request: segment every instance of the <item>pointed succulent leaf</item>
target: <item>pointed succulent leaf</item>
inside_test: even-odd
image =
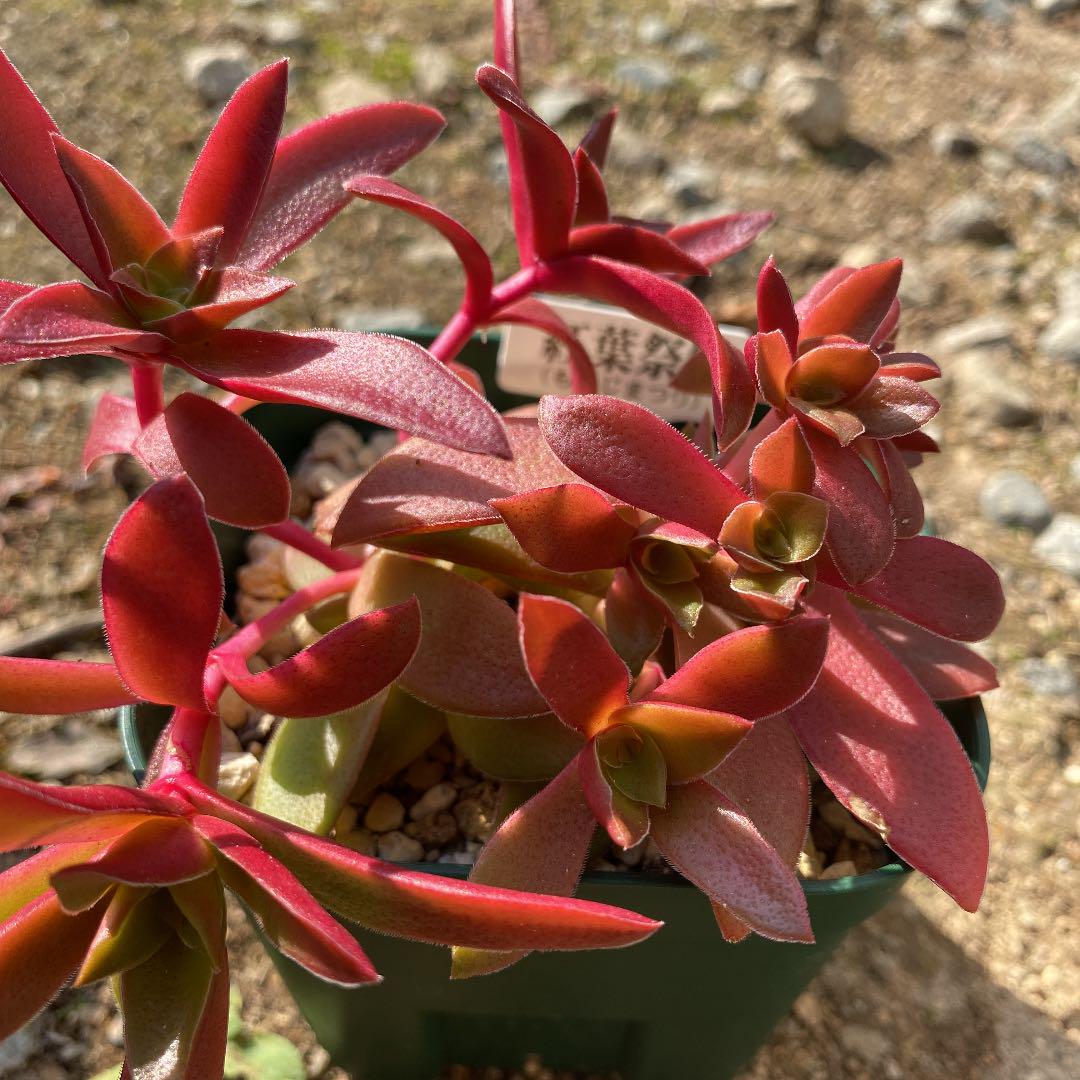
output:
[[[79,986],[116,975],[148,960],[174,931],[164,915],[165,899],[163,894],[144,889],[124,886],[115,891],[73,984]]]
[[[51,876],[64,867],[84,861],[98,850],[100,844],[96,842],[64,844],[48,847],[21,860],[0,873],[0,928],[23,909],[51,890]]]
[[[192,481],[183,474],[156,482],[124,514],[106,544],[101,577],[104,620],[113,657],[124,683],[146,700],[187,706],[193,709],[204,709],[202,682],[206,658],[218,630],[223,592],[223,577],[217,547],[204,512],[203,501]]]
[[[774,331],[781,331],[791,356],[797,353],[799,333],[799,322],[790,291],[783,276],[770,255],[760,272],[757,283],[757,313],[759,338]]]
[[[799,411],[804,422],[804,428],[808,426],[828,436],[845,448],[851,445],[857,438],[865,433],[865,427],[857,415],[848,408],[837,406],[825,407],[809,405],[795,398],[790,404]]]
[[[869,347],[853,342],[837,342],[818,346],[806,352],[797,359],[787,373],[785,388],[786,394],[813,405],[830,406],[856,398],[868,386],[878,371],[879,361],[876,354]]]
[[[642,227],[611,222],[596,223],[573,228],[567,250],[570,254],[586,256],[592,255],[601,256],[656,272],[684,276],[706,276],[709,272],[707,266],[665,236]]]
[[[177,235],[186,235],[216,226],[225,228],[218,251],[219,262],[223,265],[234,262],[267,182],[284,115],[288,77],[288,62],[281,60],[252,75],[237,89],[214,126],[197,160],[185,187],[172,231]]]
[[[604,223],[610,219],[610,211],[605,186],[600,169],[584,148],[579,146],[573,157],[574,165],[577,177],[578,195],[573,225],[580,227]]]
[[[414,599],[357,616],[327,633],[313,644],[263,672],[251,675],[244,659],[226,648],[217,653],[217,662],[226,678],[244,700],[271,714],[293,717],[324,717],[353,708],[373,697],[401,675],[417,652],[420,635],[420,608]]]
[[[64,661],[2,656],[0,660],[0,711],[33,714],[65,714],[132,704],[139,699],[126,688],[113,664],[78,661]]]
[[[638,671],[659,645],[665,628],[663,610],[658,601],[649,594],[636,576],[621,568],[616,573],[605,596],[604,613],[606,633],[616,652],[634,673]]]
[[[400,676],[400,687],[435,708],[472,715],[511,716],[537,715],[548,711],[547,705],[530,680],[521,657],[513,609],[483,586],[431,563],[388,552],[379,552],[368,560],[350,604],[350,615],[404,602],[414,595],[419,602],[423,632],[415,657]]]
[[[625,562],[635,527],[618,513],[608,500],[594,488],[581,484],[562,484],[491,501],[527,553],[538,562],[556,571],[572,573],[619,566]]]
[[[825,337],[829,335],[842,334],[855,340],[869,342],[887,315],[896,297],[902,271],[902,260],[894,259],[861,268],[849,274],[812,305],[800,319],[800,337],[804,341]]]
[[[581,140],[579,148],[584,151],[600,170],[605,167],[613,131],[618,115],[618,107],[612,107],[593,122]]]
[[[984,886],[988,854],[987,824],[976,778],[956,734],[914,678],[867,627],[841,592],[819,585],[812,607],[830,617],[829,651],[821,677],[811,694],[787,716],[808,758],[839,801],[863,822],[880,833],[894,851],[950,894],[965,910],[976,910]]]
[[[626,724],[651,737],[667,764],[668,783],[679,784],[698,779],[714,769],[749,731],[752,725],[741,717],[709,709],[650,701],[648,694],[645,699],[620,709],[611,718],[613,724]]]
[[[102,285],[106,276],[98,262],[77,203],[62,171],[54,149],[52,137],[59,129],[6,55],[0,49],[0,98],[5,104],[5,137],[0,143],[0,181],[23,210],[44,235],[93,281]]]
[[[889,498],[898,540],[917,536],[923,528],[925,517],[923,500],[907,466],[902,452],[894,442],[882,440],[874,444],[880,453],[889,494]]]
[[[746,248],[773,222],[775,215],[768,212],[735,213],[688,224],[674,226],[667,231],[666,237],[693,258],[707,266],[711,266],[730,257]]]
[[[203,495],[207,515],[230,524],[253,529],[280,522],[288,516],[291,491],[285,468],[267,442],[246,420],[211,400],[193,393],[183,393],[173,400],[164,412],[142,430],[131,449],[156,479],[186,473]]]
[[[784,620],[793,612],[796,605],[805,592],[808,584],[807,578],[795,571],[756,572],[743,570],[731,578],[730,587],[749,609],[750,616],[766,620]]]
[[[218,851],[218,872],[226,883],[255,913],[266,936],[287,956],[321,978],[339,985],[354,986],[380,981],[378,975],[354,937],[320,906],[288,869],[265,851],[242,828],[213,816],[195,814],[192,824]]]
[[[391,206],[411,214],[439,231],[452,246],[467,275],[466,305],[480,309],[488,303],[493,283],[493,273],[490,260],[475,236],[459,222],[418,195],[399,185],[376,175],[354,177],[346,183],[347,190],[357,197]]]
[[[792,417],[756,445],[751,457],[749,469],[754,498],[763,501],[775,492],[797,492],[808,493],[813,489],[814,467],[808,445],[796,419]]]
[[[751,572],[766,573],[772,572],[776,568],[765,553],[760,551],[757,541],[758,525],[769,514],[763,502],[747,501],[736,507],[725,521],[720,533],[720,542],[741,567]]]
[[[521,188],[528,207],[528,224],[527,250],[542,259],[549,259],[564,253],[573,219],[577,195],[577,179],[572,156],[557,134],[528,106],[511,76],[493,65],[482,65],[476,76],[479,86],[512,124],[521,168]]]
[[[986,561],[963,547],[936,537],[919,536],[897,541],[893,556],[886,567],[874,577],[861,583],[854,591],[860,596],[934,633],[961,641],[979,641],[989,636],[1000,622],[1004,607],[1004,596],[998,575]]]
[[[471,882],[560,896],[572,896],[579,882],[596,824],[583,795],[575,761],[571,761],[539,792],[510,815],[484,845],[470,874]],[[497,952],[457,947],[453,951],[451,977],[459,979],[501,970],[523,957],[527,952]]]
[[[257,400],[308,404],[411,432],[464,450],[507,456],[509,451],[501,421],[491,405],[418,344],[385,334],[320,331],[302,335],[234,329],[221,331],[211,341],[176,349],[173,354],[193,373],[211,384]]]
[[[614,789],[631,801],[652,806],[665,806],[669,779],[668,768],[663,751],[643,726],[639,729],[632,725],[617,722],[596,737],[596,750],[604,773]]]
[[[156,743],[144,777],[144,783],[152,783],[160,777],[182,773],[191,773],[210,783],[216,783],[221,753],[221,736],[222,726],[218,717],[206,711],[205,707],[200,709],[176,708]]]
[[[521,594],[518,604],[522,653],[531,679],[558,717],[570,727],[590,736],[603,728],[612,712],[628,702],[629,672],[600,629],[576,606],[558,598]]]
[[[910,434],[926,424],[936,415],[940,406],[936,398],[911,379],[892,374],[881,374],[850,404],[850,408],[862,423],[868,436],[875,439],[889,439]]]
[[[190,234],[173,236],[145,260],[144,268],[146,275],[151,278],[157,277],[176,286],[182,286],[197,282],[215,265],[224,230],[223,225],[216,225]]]
[[[801,563],[812,559],[821,548],[827,527],[828,507],[822,500],[799,492],[777,492],[769,496],[766,506],[769,513],[758,526],[756,538],[758,549],[782,565]]]
[[[538,416],[541,431],[554,453],[573,473],[616,498],[647,511],[688,526],[710,536],[717,536],[728,512],[746,496],[680,433],[647,409],[633,403],[601,395],[564,397],[546,396],[541,399]]]
[[[942,375],[939,365],[930,358],[920,353],[908,352],[890,352],[881,354],[882,374],[904,377],[919,382],[938,378]]]
[[[569,728],[551,712],[540,716],[516,718],[477,717],[453,714],[447,718],[449,730],[455,745],[478,770],[501,781],[526,782],[550,779],[562,770],[582,747],[582,736]]]
[[[224,942],[226,929],[226,910],[223,886],[216,873],[171,885],[168,891],[171,899],[187,922],[189,930],[205,953],[214,970],[220,969],[224,951],[221,947]]]
[[[815,306],[839,284],[855,273],[855,268],[844,266],[839,266],[828,271],[812,285],[810,289],[795,303],[795,313],[800,320],[804,319]]]
[[[181,782],[187,796],[206,812],[241,826],[270,854],[285,864],[323,904],[340,915],[377,931],[438,944],[457,944],[494,950],[616,947],[637,942],[659,928],[654,920],[601,904],[535,895],[452,880],[407,870],[366,856],[293,827],[217,795],[188,777]]]
[[[828,638],[828,621],[822,618],[801,616],[776,626],[747,627],[726,636],[702,649],[644,700],[725,712],[754,720],[788,709],[807,694],[813,686],[825,655]]]
[[[649,832],[650,814],[648,805],[634,801],[613,786],[606,775],[600,755],[600,740],[594,738],[576,757],[579,779],[586,802],[594,818],[606,831],[612,842],[625,850],[641,842]]]
[[[134,400],[106,392],[98,401],[82,453],[82,466],[85,473],[101,458],[113,454],[130,452],[131,446],[141,429]]]
[[[597,388],[596,372],[590,357],[572,329],[552,307],[533,297],[528,297],[500,309],[492,318],[492,323],[507,323],[524,325],[540,330],[557,339],[567,350],[571,392],[577,394],[595,393]]]
[[[756,377],[762,397],[777,410],[787,410],[787,393],[788,378],[793,368],[792,356],[787,340],[781,330],[774,330],[766,333],[762,332],[754,338],[756,353]]]
[[[780,941],[813,942],[805,896],[791,869],[763,837],[743,811],[705,781],[698,781],[671,789],[667,809],[653,811],[651,835],[665,858],[685,877],[760,935]]]

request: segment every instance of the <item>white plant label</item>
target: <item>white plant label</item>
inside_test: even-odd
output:
[[[691,342],[615,307],[544,296],[540,298],[570,326],[592,360],[597,373],[598,392],[630,400],[645,406],[671,422],[698,421],[712,402],[706,397],[679,392],[671,387],[671,380],[697,349]],[[546,394],[570,394],[568,354],[564,344],[541,330],[518,325],[503,326],[495,380],[504,391],[536,397]],[[724,325],[719,327],[731,344],[740,349],[749,333],[743,328]]]

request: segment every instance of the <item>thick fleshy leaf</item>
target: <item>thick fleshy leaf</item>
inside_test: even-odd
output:
[[[134,400],[105,392],[98,402],[83,449],[82,466],[85,473],[101,458],[107,455],[130,452],[131,446],[141,429]]]
[[[540,428],[551,449],[572,472],[620,500],[667,519],[682,523],[711,537],[717,536],[729,511],[746,498],[743,492],[714,466],[691,442],[649,410],[630,402],[599,394],[567,397],[546,396],[541,399],[538,416]]]
[[[579,779],[586,802],[595,820],[604,828],[612,842],[625,850],[641,842],[649,832],[650,812],[648,805],[632,801],[612,786],[605,774],[599,754],[598,740],[594,739],[575,758]]]
[[[77,661],[64,661],[2,656],[0,660],[0,712],[43,714],[61,714],[108,708],[135,703],[139,699],[126,689],[114,664]]]
[[[333,526],[333,546],[348,545],[406,533],[494,524],[502,520],[489,501],[548,486],[574,482],[577,478],[551,452],[534,419],[509,417],[504,423],[513,458],[509,460],[463,452],[424,440],[410,439],[380,459],[354,489]]]
[[[724,260],[748,247],[774,220],[775,215],[769,212],[753,212],[749,213],[734,213],[683,225],[676,225],[667,231],[666,237],[695,259],[709,267]]]
[[[793,365],[792,354],[782,331],[776,330],[766,333],[759,333],[754,340],[756,351],[756,377],[762,397],[777,410],[787,410],[787,381]]]
[[[859,609],[859,615],[914,676],[925,691],[934,701],[945,701],[973,696],[993,690],[998,684],[996,671],[993,664],[973,650],[952,640],[931,633],[897,616],[875,609]]]
[[[574,221],[574,226],[586,226],[607,222],[611,216],[605,186],[600,169],[585,149],[579,146],[573,157],[577,178],[578,193]]]
[[[522,594],[518,602],[522,650],[530,677],[557,716],[570,727],[590,737],[603,727],[611,713],[628,702],[629,672],[600,629],[576,606],[561,599]]]
[[[551,782],[508,817],[486,843],[470,873],[470,882],[560,896],[571,896],[577,887],[596,826],[594,818],[584,798],[575,761],[570,761]],[[524,956],[525,952],[492,952],[458,947],[453,950],[451,977],[459,979],[501,970]]]
[[[850,408],[861,421],[868,436],[877,439],[889,439],[910,434],[930,421],[937,413],[940,406],[936,398],[911,379],[889,374],[880,374],[860,396],[850,403]]]
[[[757,281],[757,314],[759,335],[766,335],[776,330],[781,331],[792,356],[797,353],[799,333],[799,323],[790,291],[771,255],[762,268]]]
[[[587,153],[598,169],[602,170],[605,166],[613,132],[619,111],[617,107],[612,107],[593,122],[581,140],[579,147]]]
[[[506,456],[510,453],[500,418],[491,405],[418,344],[384,334],[320,331],[301,335],[233,329],[220,332],[210,341],[177,349],[174,353],[190,371],[209,383],[257,400],[301,403],[336,411],[416,434],[465,450]]]
[[[415,655],[420,638],[420,607],[413,599],[392,606],[354,617],[296,654],[263,672],[251,675],[244,659],[224,648],[216,659],[226,678],[244,700],[271,714],[292,717],[324,717],[350,709],[371,698],[400,676]]]
[[[756,537],[758,524],[768,512],[764,504],[756,501],[748,501],[737,506],[727,518],[720,534],[720,542],[732,557],[746,570],[753,573],[767,573],[776,569],[774,565],[764,553],[759,551]]]
[[[560,341],[567,348],[571,392],[578,394],[596,393],[597,380],[594,366],[588,354],[572,329],[552,307],[533,297],[528,297],[498,310],[492,319],[492,323],[508,323],[528,326],[541,330]]]
[[[132,263],[143,263],[170,238],[169,230],[156,211],[133,186],[111,164],[55,135],[53,141],[59,163],[74,192],[102,268],[110,270]]]
[[[265,851],[242,828],[213,816],[197,815],[192,819],[196,829],[213,844],[219,855],[218,870],[225,882],[255,913],[267,937],[286,955],[321,978],[345,986],[354,986],[380,981],[376,971],[352,935],[322,909],[289,870]]]
[[[327,835],[333,827],[356,783],[380,721],[386,698],[383,693],[352,709],[319,718],[285,718],[278,726],[264,752],[251,801],[257,809],[321,835]]]
[[[918,535],[923,527],[925,516],[923,500],[904,459],[903,454],[892,441],[880,441],[874,444],[880,453],[889,492],[889,498],[895,524],[897,538],[908,538]]]
[[[389,175],[427,147],[445,127],[444,119],[435,109],[404,102],[360,106],[310,123],[278,141],[268,180],[235,261],[253,270],[269,270],[316,233],[351,200],[344,186],[351,177],[368,174]]]
[[[103,913],[99,908],[73,916],[64,912],[55,893],[47,892],[29,903],[0,925],[0,1040],[5,1039],[34,1017],[58,991],[77,967],[92,940]]]
[[[204,709],[202,681],[206,657],[218,631],[223,593],[223,578],[219,554],[197,490],[185,474],[157,481],[126,511],[106,543],[101,576],[104,619],[112,654],[124,683],[145,700]]]
[[[664,755],[657,743],[646,731],[618,721],[596,738],[597,755],[605,775],[614,789],[632,801],[652,806],[665,806],[668,781],[668,770]]]
[[[349,192],[361,198],[389,205],[413,215],[439,231],[453,247],[466,273],[467,281],[466,303],[471,307],[481,307],[487,303],[493,283],[493,273],[490,260],[477,239],[462,224],[415,193],[379,176],[359,176],[349,180],[346,187]]]
[[[619,566],[626,561],[629,543],[635,532],[635,527],[618,513],[608,500],[594,488],[579,484],[563,484],[491,501],[527,553],[538,562],[556,571],[572,573]]]
[[[658,746],[667,764],[669,783],[679,784],[698,779],[716,767],[754,725],[740,717],[708,709],[651,701],[647,698],[621,709],[611,717],[612,724],[626,724],[649,735]]]
[[[800,616],[779,625],[747,627],[730,634],[702,649],[644,700],[668,703],[724,712],[754,720],[783,711],[804,697],[814,684],[825,655],[829,633],[827,619]]]
[[[853,450],[839,446],[834,439],[804,425],[803,431],[814,459],[815,469],[814,494],[830,505],[826,545],[842,577],[852,585],[877,575],[892,556],[895,540],[893,523],[886,494],[860,456]]]
[[[122,885],[114,893],[92,943],[74,981],[74,985],[80,986],[118,974],[148,960],[174,931],[167,919],[167,900],[163,893]]]
[[[517,622],[510,606],[481,585],[431,563],[388,552],[379,552],[368,560],[350,603],[350,616],[403,602],[415,595],[419,603],[423,632],[415,657],[400,676],[401,688],[424,702],[446,711],[474,715],[515,717],[545,713],[549,709],[527,675],[519,648]]]
[[[795,418],[791,417],[757,444],[751,456],[749,469],[754,498],[763,501],[775,492],[796,492],[809,493],[813,488],[814,466],[807,443]]]
[[[502,781],[521,782],[548,780],[560,772],[582,747],[581,735],[571,730],[551,712],[540,716],[517,718],[498,718],[452,715],[447,718],[449,730],[455,746],[482,772]]]
[[[819,684],[788,716],[806,755],[835,795],[858,819],[879,832],[893,850],[950,894],[965,910],[976,910],[984,886],[988,854],[987,824],[976,778],[954,731],[913,677],[859,618],[851,604],[837,591],[819,585],[812,605],[831,619],[828,654]]]
[[[805,896],[792,870],[762,836],[742,810],[703,780],[671,789],[667,809],[653,811],[651,835],[665,858],[685,877],[761,935],[780,941],[813,942]]]
[[[986,561],[967,549],[938,537],[918,536],[897,541],[893,555],[886,568],[854,589],[857,594],[904,618],[937,634],[960,641],[978,641],[990,636],[1000,620],[1004,609],[1004,596],[998,575]]]
[[[806,405],[795,398],[792,402],[793,407],[799,411],[809,426],[832,438],[845,448],[865,432],[865,427],[857,415],[849,409],[841,406],[822,407]]]
[[[813,308],[840,283],[856,272],[854,267],[840,266],[828,271],[812,285],[810,289],[795,303],[795,310],[797,317],[801,320],[806,317]]]
[[[360,854],[352,850],[281,823],[215,794],[188,777],[180,782],[187,795],[204,811],[238,825],[255,838],[265,850],[285,864],[324,906],[373,930],[433,943],[499,950],[617,947],[639,941],[660,927],[654,920],[601,904],[535,895],[473,884],[411,871]]]
[[[100,847],[97,842],[78,844],[64,844],[46,848],[21,860],[0,873],[0,928],[23,908],[51,890],[51,875],[61,869],[83,861],[92,855]]]
[[[513,125],[521,168],[521,181],[528,208],[528,233],[526,251],[546,260],[559,255],[565,250],[575,210],[577,181],[572,156],[557,134],[527,105],[512,77],[493,65],[482,65],[476,75],[478,85]]]
[[[766,500],[766,512],[758,523],[755,535],[757,550],[782,565],[803,563],[813,558],[821,548],[827,524],[828,506],[818,498],[798,492],[776,492]]]
[[[632,672],[638,671],[659,645],[665,628],[664,608],[647,592],[636,576],[621,568],[616,573],[605,596],[604,615],[606,633],[613,647]]]
[[[161,777],[190,772],[208,783],[216,783],[221,754],[221,738],[222,724],[217,716],[206,711],[205,707],[200,709],[176,708],[155,744],[144,778],[144,783],[151,784]]]
[[[842,334],[861,342],[869,342],[888,313],[897,295],[902,271],[902,260],[895,259],[861,268],[848,275],[812,306],[800,319],[800,338],[805,341],[832,335]]]
[[[0,181],[34,224],[77,266],[98,284],[104,283],[106,275],[99,265],[77,203],[60,167],[51,138],[59,129],[6,55],[0,49],[0,98],[4,103],[4,137],[0,142]]]
[[[920,353],[908,352],[890,352],[881,354],[882,374],[899,376],[918,381],[927,381],[940,377],[941,373],[939,365],[930,358]]]
[[[266,441],[246,420],[211,400],[193,393],[182,393],[139,434],[132,448],[139,460],[159,479],[185,472],[203,495],[207,515],[227,523],[254,529],[279,522],[288,516],[291,494],[289,480],[282,463]]]
[[[18,299],[34,291],[39,286],[7,280],[0,278],[0,315]]]
[[[665,236],[642,227],[617,223],[602,222],[597,224],[580,226],[573,229],[567,251],[574,255],[595,255],[638,266],[651,271],[686,276],[708,274],[708,267]]]
[[[172,231],[177,235],[186,235],[216,226],[225,227],[218,251],[219,262],[223,265],[234,262],[267,182],[284,115],[288,78],[288,62],[281,60],[257,72],[240,85],[215,124],[196,162],[184,190]]]
[[[576,295],[622,307],[638,317],[667,329],[695,344],[707,358],[712,377],[714,418],[719,448],[726,449],[748,428],[753,413],[754,393],[752,377],[743,357],[721,337],[709,312],[691,292],[669,279],[640,268],[619,263],[596,256],[569,256],[538,268],[537,288],[557,293]]]
[[[869,347],[857,343],[839,342],[821,345],[806,352],[797,359],[787,373],[785,389],[787,396],[795,397],[812,405],[831,406],[857,397],[871,382],[880,367],[878,357]]]
[[[148,276],[156,276],[181,285],[198,281],[215,264],[224,229],[223,225],[216,225],[188,235],[173,236],[152,254],[145,263],[145,271]]]
[[[132,1080],[197,1080],[222,1074],[227,1037],[229,981],[225,958],[216,972],[202,950],[188,948],[177,935],[172,935],[148,961],[120,975],[116,992],[125,1020],[125,1070]]]

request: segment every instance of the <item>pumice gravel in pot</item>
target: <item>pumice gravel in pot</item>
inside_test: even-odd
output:
[[[522,1047],[643,1077],[717,1075],[748,1047],[711,1026],[722,996],[755,1039],[794,996],[767,975],[766,955],[811,974],[843,930],[814,898],[849,893],[857,920],[903,878],[900,864],[820,883],[799,881],[815,789],[971,912],[985,885],[989,838],[973,758],[985,769],[986,735],[971,707],[952,724],[934,702],[967,700],[995,685],[994,670],[967,645],[992,633],[1004,606],[996,573],[972,552],[922,532],[923,506],[909,470],[938,445],[922,430],[939,406],[925,385],[941,373],[931,358],[898,350],[900,260],[831,270],[796,303],[772,257],[757,277],[757,328],[737,350],[685,283],[751,243],[771,221],[767,213],[733,214],[681,226],[614,214],[602,172],[616,114],[601,116],[573,151],[529,106],[521,90],[513,2],[497,0],[493,59],[475,77],[502,129],[520,268],[498,282],[487,253],[461,222],[387,176],[434,140],[444,122],[433,109],[401,103],[351,109],[281,136],[288,70],[281,60],[243,82],[208,135],[170,225],[110,164],[64,139],[23,78],[0,53],[0,182],[84,278],[39,286],[0,281],[0,363],[94,353],[128,366],[132,396],[104,395],[89,428],[83,464],[127,453],[145,470],[149,484],[121,516],[103,551],[100,588],[111,663],[0,657],[0,710],[44,714],[156,706],[168,712],[137,787],[53,787],[0,773],[0,845],[37,851],[0,876],[0,1039],[26,1023],[65,983],[111,978],[124,1017],[125,1077],[206,1079],[222,1075],[229,1012],[224,890],[252,911],[269,946],[315,981],[291,980],[310,1012],[348,986],[371,1007],[359,1056],[348,1047],[349,1014],[334,1005],[319,1033],[333,1053],[373,1079],[421,1075],[409,1046],[459,1062],[488,1030],[486,1061]],[[457,252],[467,279],[461,306],[427,347],[395,335],[314,330],[285,334],[228,327],[294,285],[271,270],[355,201],[393,207],[435,227]],[[388,829],[416,842],[365,852],[353,836],[358,814],[437,744],[497,788],[488,835],[471,866],[405,865],[382,858],[437,851],[435,833]],[[254,422],[258,402],[315,407],[393,430],[393,447],[313,508],[296,503],[285,465]],[[678,365],[657,371],[695,407],[685,433],[610,386],[609,368],[634,359],[586,349],[552,296],[616,307],[687,345]],[[475,332],[502,325],[540,330],[565,365],[566,393],[500,413],[468,359]],[[244,571],[223,553],[222,524],[283,544],[284,594],[244,606]],[[249,709],[262,719],[258,776],[247,790],[221,763],[240,738],[224,720]],[[643,846],[676,874],[583,874],[590,860]],[[206,386],[165,400],[163,374],[169,364]],[[763,1012],[751,1020],[742,989],[764,972],[770,989]],[[448,810],[431,785],[418,826]],[[663,1009],[666,999],[686,1005],[689,1028]]]

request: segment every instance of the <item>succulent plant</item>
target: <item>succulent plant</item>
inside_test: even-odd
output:
[[[683,282],[752,243],[772,217],[748,212],[682,226],[612,217],[602,172],[616,113],[603,115],[573,151],[529,107],[520,88],[513,2],[495,0],[495,61],[476,73],[502,124],[520,269],[497,284],[490,257],[463,224],[386,176],[424,148],[444,124],[433,110],[406,104],[366,106],[279,136],[287,85],[284,61],[253,75],[230,100],[198,159],[171,227],[109,164],[66,141],[3,54],[0,179],[28,215],[89,280],[39,286],[0,282],[0,362],[98,353],[129,365],[133,396],[104,396],[86,439],[85,468],[106,454],[132,454],[153,481],[122,515],[105,547],[100,581],[111,664],[0,657],[0,709],[53,714],[150,702],[173,707],[141,787],[48,787],[0,774],[0,847],[42,849],[0,876],[0,1039],[26,1021],[67,981],[113,977],[125,1019],[126,1076],[220,1076],[229,1021],[223,890],[239,895],[275,946],[319,976],[352,987],[380,978],[338,916],[376,930],[452,947],[454,977],[498,971],[536,949],[616,948],[648,937],[659,925],[635,913],[571,898],[598,830],[621,849],[651,840],[666,860],[710,899],[723,937],[814,938],[795,868],[810,818],[809,764],[850,812],[970,911],[978,906],[987,868],[987,826],[973,769],[935,701],[970,696],[996,685],[992,667],[965,645],[992,632],[1004,604],[995,572],[972,552],[921,533],[923,508],[908,468],[938,446],[921,430],[939,406],[921,384],[940,373],[926,356],[897,352],[899,261],[831,271],[796,305],[771,258],[757,281],[758,329],[741,352]],[[397,207],[436,228],[457,251],[467,279],[462,304],[429,349],[382,333],[262,333],[226,325],[293,286],[268,272],[354,198]],[[358,775],[380,782],[418,753],[411,717],[432,719],[479,770],[519,792],[464,882],[389,865],[328,838]],[[675,384],[702,394],[703,420],[688,437],[638,404],[599,393],[592,359],[540,292],[615,304],[696,346]],[[242,414],[257,401],[306,402],[399,431],[402,441],[359,479],[324,502],[311,529],[289,519],[290,483],[280,460]],[[477,330],[509,322],[536,327],[567,346],[573,393],[500,417],[458,354]],[[209,518],[267,534],[307,557],[291,595],[242,627],[223,613],[224,572]],[[223,693],[284,719],[269,750],[255,808],[216,793]],[[314,806],[291,799],[288,764],[315,732],[332,734],[342,752],[302,759]],[[312,640],[259,672],[250,661],[278,633],[306,614]],[[176,365],[222,393],[162,397],[164,365]]]

